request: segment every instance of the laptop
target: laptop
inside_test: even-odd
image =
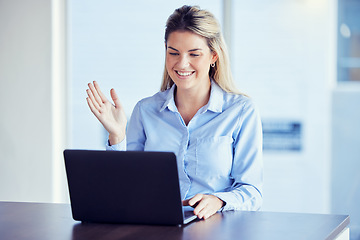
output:
[[[77,150],[72,150],[68,149],[64,151],[65,165],[73,219],[78,221],[87,222],[110,223],[143,224],[170,225],[179,225],[186,224],[197,218],[193,213],[191,208],[182,206],[182,201],[180,191],[176,157],[174,153],[167,152],[121,151]]]

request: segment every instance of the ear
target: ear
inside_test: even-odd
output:
[[[211,58],[212,61],[210,62],[215,63],[217,61],[218,57],[218,56],[217,52],[213,51],[212,52],[212,60]]]

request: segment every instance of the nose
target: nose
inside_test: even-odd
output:
[[[189,66],[189,60],[187,56],[188,55],[180,55],[180,57],[178,63],[179,64],[177,64],[180,69],[183,69]]]

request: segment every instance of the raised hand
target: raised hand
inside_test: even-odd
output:
[[[98,84],[95,80],[92,85],[92,83],[88,84],[89,89],[86,90],[88,96],[87,98],[87,102],[92,112],[95,116],[101,123],[108,132],[109,136],[110,145],[116,144],[120,142],[125,138],[127,121],[125,113],[118,97],[114,89],[110,90],[111,97],[114,103],[113,105],[105,96],[101,91]]]

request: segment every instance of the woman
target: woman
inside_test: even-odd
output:
[[[237,210],[258,210],[262,203],[262,134],[260,118],[251,100],[246,96],[237,92],[232,81],[226,48],[221,34],[219,25],[212,14],[197,7],[185,6],[175,10],[166,23],[165,37],[166,61],[161,91],[153,96],[139,101],[134,109],[126,130],[127,121],[123,109],[114,89],[110,90],[113,106],[102,93],[97,83],[89,84],[87,101],[91,110],[109,133],[108,150],[172,151],[177,157],[181,192],[183,204],[194,207],[194,213],[200,218],[206,219],[218,211]]]

